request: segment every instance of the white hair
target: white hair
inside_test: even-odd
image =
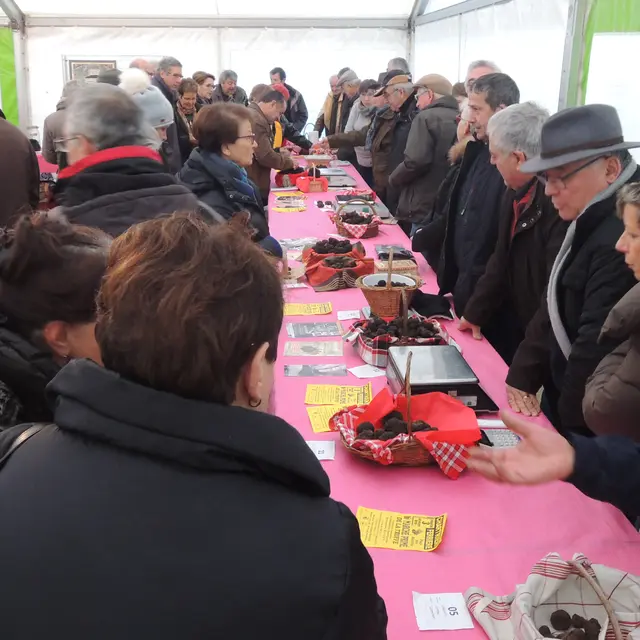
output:
[[[404,91],[406,94],[410,94],[414,89],[414,85],[410,81],[405,83],[401,83],[389,85],[388,86],[389,89],[400,90]]]
[[[534,102],[526,102],[519,104],[514,104],[495,113],[489,121],[487,131],[490,140],[493,146],[506,153],[511,153],[515,151],[520,151],[528,158],[536,157],[540,152],[541,144],[541,132],[544,124],[549,117],[549,112]]]
[[[480,59],[472,62],[470,64],[467,71],[467,76],[473,71],[479,68],[487,68],[491,69],[493,73],[501,73],[501,69],[494,62],[487,60]]]
[[[219,79],[219,83],[223,85],[226,81],[230,80],[237,83],[238,79],[238,76],[236,72],[232,70],[224,70],[220,75]]]

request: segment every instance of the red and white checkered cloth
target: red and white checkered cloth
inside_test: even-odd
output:
[[[371,451],[375,460],[385,466],[394,463],[393,452],[389,447],[394,444],[409,442],[409,434],[401,434],[391,440],[386,441],[357,439],[356,427],[359,420],[366,409],[366,406],[355,406],[343,410],[335,414],[331,419],[329,423],[331,430],[340,432],[347,445],[354,449],[362,451]],[[443,443],[432,443],[420,438],[420,434],[416,434],[417,441],[427,449],[444,473],[451,479],[457,479],[466,467],[466,461],[468,457],[468,453],[465,447]]]
[[[361,320],[355,322],[343,336],[343,340],[348,343],[352,343],[359,355],[365,363],[382,368],[386,368],[388,364],[388,348],[400,342],[399,338],[386,335],[373,338],[364,337],[363,332],[368,320]],[[423,339],[402,339],[402,345],[445,345],[450,343],[450,337],[442,325],[434,319],[423,318],[415,312],[410,312],[409,317],[420,318],[433,324],[438,331],[440,337]]]
[[[342,223],[344,228],[353,238],[360,239],[370,228],[375,226],[377,228],[381,223],[380,218],[376,216],[372,216],[371,222],[368,224],[348,224],[344,222]]]
[[[600,640],[614,640],[615,636],[605,609],[595,592],[574,566],[565,561],[557,553],[551,553],[536,564],[524,584],[517,587],[515,592],[508,596],[498,597],[474,587],[465,592],[467,606],[491,640],[537,640],[543,638],[538,630],[542,625],[551,628],[550,615],[561,608],[571,615],[577,614],[588,620],[594,618],[602,625]],[[602,565],[593,565],[583,554],[575,554],[572,561],[582,565],[591,576],[597,581],[607,597],[617,617],[624,636],[640,628],[640,577]]]

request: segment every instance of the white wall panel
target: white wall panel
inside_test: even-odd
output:
[[[54,110],[64,84],[64,57],[116,60],[119,68],[126,68],[134,57],[157,59],[166,55],[173,55],[183,63],[185,74],[190,74],[199,69],[217,73],[219,67],[218,54],[218,33],[216,29],[154,29],[73,27],[45,28],[34,27],[27,30],[27,52],[29,68],[29,87],[32,109],[32,124],[41,128],[45,117]]]
[[[514,0],[509,3],[497,5],[444,20],[420,26],[416,30],[416,69],[419,74],[432,72],[441,73],[452,81],[463,80],[469,63],[477,59],[489,59],[495,62],[516,81],[521,91],[521,100],[535,100],[553,112],[557,110],[564,47],[568,16],[569,0]]]

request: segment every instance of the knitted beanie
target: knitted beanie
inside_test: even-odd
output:
[[[131,68],[121,72],[120,87],[129,94],[143,112],[146,122],[155,129],[168,127],[174,122],[174,112],[172,106],[159,89],[151,85],[148,75],[140,69]]]

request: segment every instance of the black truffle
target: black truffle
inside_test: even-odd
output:
[[[568,630],[571,626],[572,620],[570,615],[564,610],[559,610],[551,614],[550,620],[551,624],[555,630],[560,631],[564,631]]]
[[[359,434],[365,431],[370,431],[373,433],[375,430],[374,425],[370,422],[363,422],[357,427],[356,432]]]
[[[587,640],[597,640],[600,634],[602,628],[600,624],[596,619],[592,618],[584,623],[584,632],[585,630]]]
[[[396,437],[397,434],[391,431],[385,431],[380,435],[379,440],[383,441],[387,441],[392,439]]]
[[[564,640],[585,640],[585,631],[580,628],[574,628],[567,632],[564,636]]]
[[[552,638],[553,636],[548,626],[544,625],[539,628],[539,632],[543,637],[548,638]]]
[[[407,427],[407,423],[403,420],[395,418],[392,418],[385,423],[385,430],[395,433],[395,434],[406,433],[408,432]]]
[[[383,417],[382,421],[386,426],[387,421],[391,420],[392,419],[402,420],[403,416],[401,412],[397,411],[393,411]]]
[[[583,629],[586,622],[586,619],[581,616],[577,615],[579,614],[574,614],[572,617],[572,626],[577,629]]]
[[[376,431],[373,433],[375,439],[380,439],[380,436],[386,431],[383,429],[381,429]]]

